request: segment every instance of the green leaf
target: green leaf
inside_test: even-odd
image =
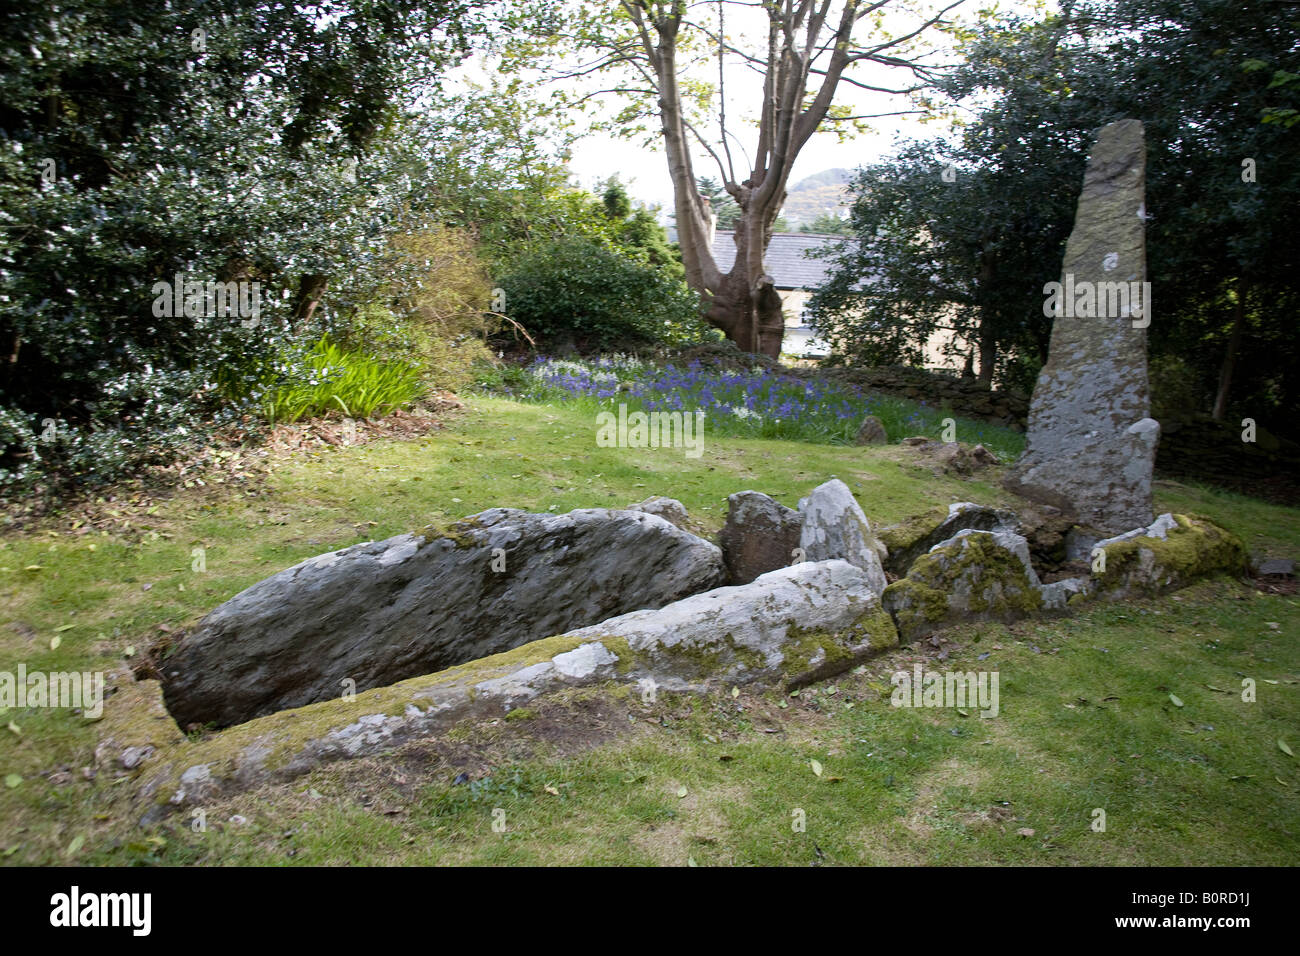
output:
[[[1180,708],[1184,706],[1183,701],[1173,694],[1171,692],[1169,695],[1169,699],[1175,706]]]
[[[1277,745],[1281,751],[1289,756],[1294,757],[1294,754],[1292,750],[1285,740],[1278,738]]]
[[[819,761],[814,759],[809,762],[814,774],[819,777],[823,775],[823,768]]]
[[[685,798],[688,794],[687,786],[683,785],[678,788],[676,794],[678,798]]]
[[[71,842],[65,852],[65,856],[72,857],[81,849],[85,842],[85,837],[82,835],[77,835]]]
[[[23,782],[23,778],[18,773],[10,773],[5,776],[4,781],[6,787],[10,789],[17,788]]]

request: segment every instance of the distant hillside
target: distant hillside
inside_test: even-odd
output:
[[[789,188],[786,203],[781,212],[793,230],[823,215],[842,215],[847,197],[846,185],[851,177],[853,171],[843,168],[832,168],[807,177]]]

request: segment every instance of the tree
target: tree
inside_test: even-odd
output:
[[[688,4],[683,0],[624,0],[612,16],[590,15],[570,32],[573,42],[595,56],[591,65],[558,74],[569,78],[598,71],[619,71],[628,78],[609,89],[632,99],[617,119],[621,128],[636,131],[643,120],[657,121],[674,189],[674,212],[688,284],[702,295],[705,318],[742,349],[778,357],[783,336],[782,304],[762,260],[783,205],[791,169],[801,150],[824,124],[859,122],[872,117],[855,115],[834,101],[842,84],[891,93],[916,92],[934,77],[924,57],[910,56],[910,44],[942,19],[960,0],[896,35],[885,35],[879,28],[885,10],[903,12],[897,0],[823,0],[774,0]],[[709,207],[701,198],[693,153],[698,147],[716,166],[724,189],[740,209],[734,229],[737,252],[731,272],[723,275],[709,247]],[[727,65],[733,62],[760,75],[763,93],[747,170],[738,167],[728,111]],[[909,74],[909,85],[887,89],[852,74],[860,63],[896,68]],[[762,38],[749,47],[728,28],[727,8],[740,8],[743,28],[754,26]],[[709,55],[717,82],[687,75],[693,59]],[[716,138],[706,138],[705,131],[717,128]]]
[[[1147,259],[1156,302],[1149,341],[1152,358],[1173,357],[1195,370],[1204,391],[1203,409],[1226,417],[1230,392],[1253,418],[1271,409],[1285,428],[1284,409],[1295,406],[1297,349],[1289,317],[1300,302],[1300,242],[1288,216],[1300,203],[1297,131],[1277,118],[1289,85],[1276,75],[1300,69],[1294,47],[1294,8],[1267,4],[1256,16],[1238,17],[1228,0],[1101,0],[1064,3],[1061,13],[1033,19],[986,16],[958,34],[964,63],[940,83],[953,101],[978,104],[972,119],[947,141],[912,145],[858,177],[853,225],[860,242],[841,250],[841,273],[815,305],[858,358],[907,355],[943,317],[980,344],[982,377],[1018,354],[1029,368],[1045,357],[1052,323],[1041,316],[1042,283],[1058,279],[1063,242],[1071,229],[1083,163],[1097,127],[1130,115],[1145,122],[1147,143]],[[939,174],[951,163],[951,184]]]
[[[800,226],[798,231],[804,233],[827,235],[836,235],[847,236],[852,235],[852,227],[848,219],[831,213],[823,213],[811,221]]]
[[[956,98],[978,95],[987,105],[966,141],[979,154],[992,157],[1015,145],[1024,130],[1035,130],[1041,143],[1056,137],[1064,148],[1104,123],[1127,116],[1142,119],[1147,130],[1147,267],[1156,300],[1148,344],[1153,357],[1175,357],[1196,371],[1204,390],[1202,410],[1222,418],[1234,402],[1250,417],[1268,417],[1283,430],[1296,428],[1289,411],[1300,398],[1299,353],[1290,318],[1300,304],[1300,239],[1289,212],[1300,205],[1300,129],[1286,122],[1300,88],[1290,77],[1300,73],[1300,55],[1294,41],[1300,18],[1293,3],[1254,3],[1248,17],[1230,0],[1071,0],[1059,14],[1032,23],[987,21],[966,37],[965,66],[946,80],[947,91]],[[1040,160],[1053,163],[1053,154],[1046,150]]]
[[[458,56],[470,4],[455,2],[283,4],[262,0],[230,0],[198,11],[161,0],[123,5],[112,0],[75,0],[55,6],[18,0],[0,21],[0,55],[8,66],[0,77],[0,344],[0,478],[61,462],[82,479],[195,434],[199,409],[211,411],[218,371],[254,364],[276,352],[282,327],[316,321],[322,279],[343,262],[356,266],[374,257],[406,196],[396,197],[402,174],[391,162],[398,150],[375,148],[394,123],[406,85],[426,81]],[[158,312],[157,282],[171,283],[179,273],[185,282],[244,281],[264,284],[263,311],[251,329],[229,318]],[[48,438],[31,441],[33,424],[44,422]]]
[[[991,384],[996,372],[1020,361],[1035,370],[1044,358],[1051,322],[1042,315],[1042,284],[1057,278],[1060,251],[1068,234],[1081,163],[1073,154],[1047,154],[1031,147],[1015,160],[1003,154],[995,162],[962,149],[960,145],[938,141],[910,144],[894,158],[859,171],[849,187],[855,198],[848,224],[856,241],[836,245],[830,254],[834,266],[831,278],[808,304],[814,326],[848,359],[865,364],[916,363],[932,333],[945,330],[974,346],[980,380]]]

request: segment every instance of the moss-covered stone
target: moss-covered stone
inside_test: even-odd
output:
[[[992,619],[1010,621],[1036,613],[1042,609],[1042,596],[1018,555],[996,543],[994,535],[977,533],[963,536],[943,547],[917,558],[907,576],[891,584],[882,595],[882,603],[893,619],[904,643],[958,621]]]
[[[1247,551],[1237,537],[1204,516],[1174,514],[1176,527],[1168,531],[1164,539],[1144,535],[1104,546],[1105,570],[1091,573],[1097,596],[1110,599],[1159,593],[1184,587],[1198,579],[1222,573],[1238,575],[1246,573],[1248,563]]]
[[[908,577],[889,584],[882,596],[882,603],[891,615],[901,640],[905,643],[941,627],[949,613],[948,601],[944,592],[930,587],[919,580]]]
[[[898,633],[890,616],[878,607],[863,615],[850,629],[837,633],[791,627],[782,648],[781,674],[787,687],[797,687],[841,673],[863,660],[898,643]]]
[[[937,506],[925,512],[909,518],[898,524],[879,529],[878,538],[888,549],[890,553],[908,551],[926,537],[948,517],[948,509],[943,506]]]

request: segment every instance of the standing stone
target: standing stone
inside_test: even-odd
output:
[[[729,496],[727,520],[719,538],[730,583],[734,585],[748,584],[760,575],[790,565],[795,559],[794,550],[799,547],[803,519],[799,513],[782,505],[768,496],[755,491],[742,491]]]
[[[1115,533],[1150,524],[1153,514],[1150,485],[1160,425],[1150,418],[1145,326],[1150,322],[1151,302],[1145,286],[1144,209],[1145,153],[1142,123],[1125,119],[1102,128],[1089,159],[1072,233],[1067,244],[1048,360],[1037,380],[1029,415],[1026,451],[1004,482],[1010,491],[1071,513],[1079,523],[1097,531]]]
[[[585,509],[557,515],[494,508],[446,527],[358,545],[312,558],[251,586],[208,614],[158,662],[167,708],[180,725],[207,724],[224,727],[270,713],[416,677],[635,610],[656,608],[725,583],[720,549],[657,516],[625,510]]]
[[[847,485],[839,479],[832,479],[816,488],[799,503],[799,511],[803,517],[800,545],[807,561],[822,561],[840,558],[865,571],[875,593],[880,594],[888,584],[881,562],[889,553],[874,533],[865,515]]]

